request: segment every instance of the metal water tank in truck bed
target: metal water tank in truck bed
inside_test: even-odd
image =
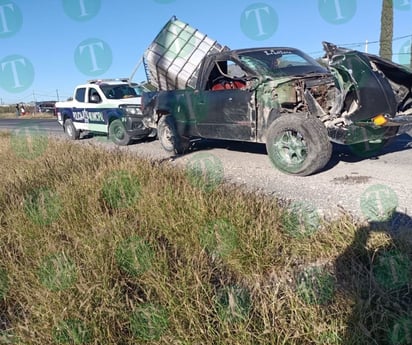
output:
[[[174,17],[172,17],[161,30],[153,41],[145,51],[143,59],[148,82],[158,90],[170,90],[192,88],[193,90],[196,86],[199,68],[204,57],[210,53],[215,53],[229,49],[199,31]]]

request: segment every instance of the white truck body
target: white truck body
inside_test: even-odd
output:
[[[55,106],[55,111],[58,121],[71,139],[79,139],[80,133],[84,131],[107,134],[117,145],[126,145],[135,139],[141,139],[150,135],[154,131],[146,126],[142,123],[141,100],[141,92],[137,84],[128,83],[128,80],[111,79],[109,80],[93,80],[86,84],[77,86],[74,92],[72,100],[61,102],[57,102]],[[122,138],[115,138],[119,134]]]

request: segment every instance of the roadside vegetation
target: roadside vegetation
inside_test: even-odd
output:
[[[0,132],[0,340],[0,344],[288,344],[411,344],[412,309],[410,247],[384,231],[384,224],[364,226],[344,215],[338,220],[326,222],[309,205],[280,203],[275,199],[244,191],[201,174],[199,169],[178,169],[169,162],[159,162],[131,156],[116,148],[110,152],[96,146],[54,140],[38,134],[27,137]]]
[[[26,111],[26,114],[24,115],[17,116],[16,112],[15,105],[12,105],[8,106],[1,106],[0,109],[0,119],[20,118],[22,119],[33,118],[53,118],[54,114],[51,112],[42,112],[34,111],[34,107],[32,106],[27,106],[25,107]]]

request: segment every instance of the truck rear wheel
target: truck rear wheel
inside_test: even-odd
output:
[[[80,130],[77,130],[74,125],[71,119],[66,119],[64,122],[64,130],[68,137],[72,140],[78,140],[80,137]]]
[[[271,125],[268,130],[266,146],[269,157],[275,167],[279,170],[285,173],[294,175],[305,176],[312,174],[320,170],[329,162],[332,152],[332,145],[328,137],[327,131],[322,122],[317,118],[303,114],[287,114],[275,120]]]
[[[163,149],[169,153],[178,154],[182,154],[188,149],[189,143],[188,141],[178,135],[173,118],[169,115],[164,115],[159,120],[157,128],[157,132],[158,138]]]
[[[123,146],[130,144],[131,140],[131,138],[127,133],[125,128],[121,120],[117,119],[115,119],[110,123],[109,128],[109,137],[116,145]]]

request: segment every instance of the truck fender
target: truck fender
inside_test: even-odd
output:
[[[257,132],[256,134],[257,142],[260,142],[265,143],[267,138],[267,133],[269,128],[274,121],[283,116],[287,116],[287,114],[286,113],[282,113],[279,108],[273,108],[269,109],[267,108],[262,111],[258,116],[257,123]]]

